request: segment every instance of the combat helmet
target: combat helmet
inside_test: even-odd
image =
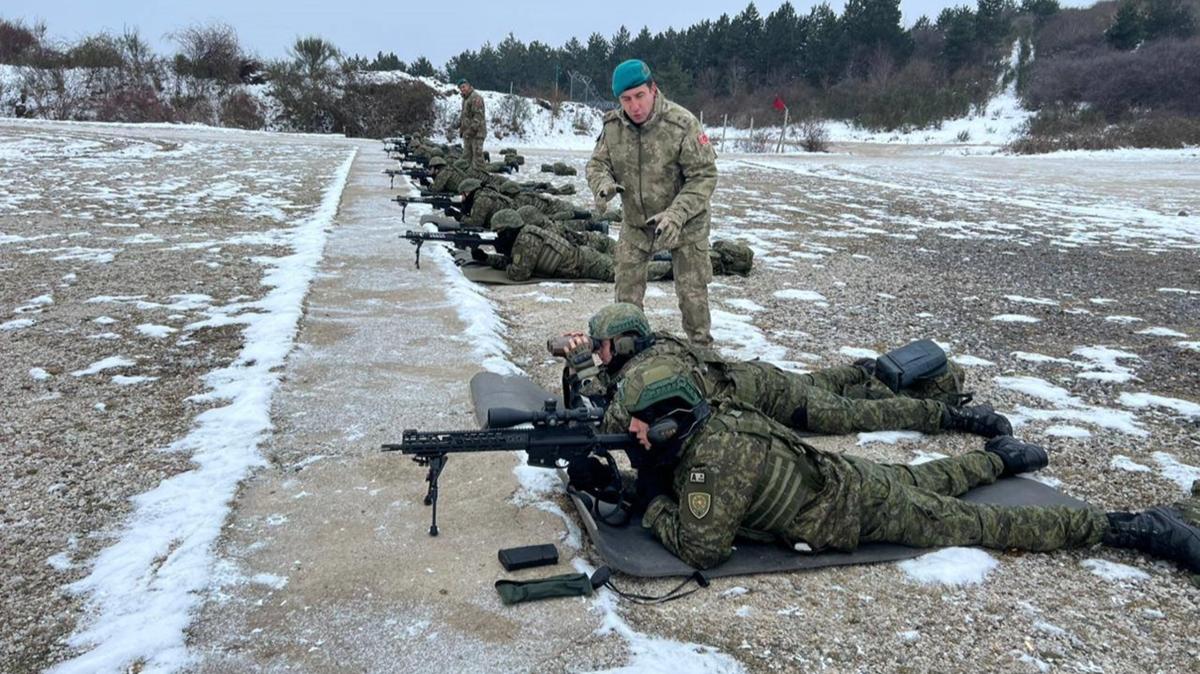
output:
[[[430,169],[442,167],[447,167],[447,162],[443,157],[439,156],[435,156],[430,160],[428,165]]]
[[[643,311],[632,303],[616,303],[601,310],[594,315],[589,322],[589,333],[595,349],[600,349],[602,340],[608,339],[612,340],[611,359],[606,367],[611,371],[618,371],[628,359],[653,345],[655,340]]]
[[[480,180],[473,178],[469,178],[462,181],[459,185],[458,191],[462,194],[470,194],[478,190],[483,186]]]
[[[527,204],[515,210],[520,216],[523,222],[530,225],[540,226],[548,222],[548,218],[535,206]]]
[[[517,211],[509,208],[496,211],[491,218],[491,228],[498,233],[508,230],[518,230],[525,224]]]
[[[519,185],[512,181],[505,181],[499,186],[499,191],[506,196],[514,196],[520,193],[521,189]]]
[[[454,168],[465,171],[470,168],[471,164],[469,160],[461,158],[455,160],[452,164]]]
[[[616,408],[613,415],[622,417],[626,414],[650,425],[660,427],[663,422],[673,422],[674,427],[665,439],[660,436],[659,441],[678,441],[687,437],[711,415],[711,409],[694,378],[700,376],[681,359],[670,356],[656,356],[638,363],[620,380],[612,403]]]

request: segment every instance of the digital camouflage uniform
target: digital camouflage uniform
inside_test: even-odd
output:
[[[483,146],[486,133],[485,104],[483,99],[477,90],[472,89],[471,93],[463,98],[460,116],[460,134],[462,138],[464,156],[475,166],[484,166]]]
[[[710,199],[717,183],[716,155],[697,119],[683,107],[669,101],[658,92],[651,117],[638,127],[619,109],[606,114],[603,128],[586,168],[588,184],[595,195],[618,184],[624,188],[621,198],[623,217],[617,255],[616,301],[643,306],[648,266],[655,249],[653,226],[646,226],[646,219],[665,211],[682,224],[677,247],[671,251],[675,282],[684,329],[689,339],[699,344],[712,343],[708,293],[712,272],[709,256]]]
[[[613,281],[613,259],[589,247],[575,244],[553,232],[534,225],[523,225],[508,248],[500,239],[508,236],[499,237],[496,246],[497,254],[488,256],[488,263],[495,268],[504,269],[508,278],[514,281],[525,281],[532,277],[573,279],[582,278]]]
[[[558,221],[552,220],[532,206],[521,206],[517,211],[525,225],[535,225],[561,236],[576,245],[586,246],[611,257],[615,249],[615,242],[609,237],[598,232],[586,230],[588,223],[576,223],[572,221]]]
[[[729,275],[748,276],[752,268],[753,260],[753,251],[745,243],[723,240],[712,241],[712,246],[709,252],[710,261],[714,276],[721,275]],[[666,274],[660,279],[651,274],[648,280],[671,280],[673,276],[672,270],[668,267]]]
[[[470,206],[462,221],[464,225],[486,228],[490,226],[492,217],[497,211],[514,207],[512,200],[493,187],[482,187],[474,192]]]
[[[672,476],[672,496],[658,495],[649,506],[642,520],[667,549],[692,566],[704,569],[719,564],[730,556],[735,536],[779,541],[791,547],[803,542],[815,550],[852,551],[862,543],[885,542],[921,547],[978,545],[991,548],[1042,551],[1097,544],[1109,528],[1105,513],[1094,508],[1076,509],[1060,506],[999,506],[974,503],[955,498],[975,486],[994,482],[1005,470],[1000,457],[983,450],[917,465],[885,464],[820,451],[802,441],[787,428],[750,407],[723,402],[701,428],[685,440]]]
[[[775,421],[799,430],[829,435],[890,430],[913,430],[931,433],[942,431],[943,412],[962,390],[965,374],[959,365],[950,362],[948,372],[931,383],[896,394],[863,369],[852,365],[828,368],[809,373],[792,373],[760,360],[742,361],[724,359],[716,351],[686,342],[668,333],[655,333],[655,343],[633,356],[615,373],[607,373],[606,380],[611,395],[621,380],[639,376],[647,368],[668,358],[680,372],[692,372],[706,399],[727,398],[756,407]],[[603,426],[606,432],[621,432],[628,428],[629,414],[613,395],[613,401],[607,408]]]

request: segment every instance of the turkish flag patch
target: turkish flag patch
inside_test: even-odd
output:
[[[701,132],[698,136],[698,140],[699,144],[703,146],[705,145],[709,145],[709,139],[705,132]]]

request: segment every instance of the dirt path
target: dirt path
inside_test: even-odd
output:
[[[558,567],[525,572],[534,575],[571,572],[572,548],[561,541],[566,532],[561,518],[532,507],[518,508],[510,499],[518,488],[512,453],[485,455],[452,460],[443,476],[439,538],[428,537],[428,509],[422,506],[424,472],[403,456],[379,452],[381,442],[397,442],[403,427],[473,428],[466,382],[480,367],[462,337],[466,328],[432,252],[426,251],[422,270],[413,269],[411,245],[397,238],[403,227],[381,171],[389,163],[373,143],[356,160],[319,276],[308,298],[307,315],[274,405],[276,433],[267,450],[272,466],[245,483],[220,552],[227,566],[227,581],[193,627],[191,642],[204,658],[197,671],[211,672],[298,669],[302,671],[534,671],[553,660],[600,665],[611,660],[598,640],[588,637],[600,624],[584,601],[562,601],[515,609],[504,608],[491,584],[504,574],[495,557],[499,548],[536,543],[558,542],[563,559]],[[410,208],[410,224],[421,213]]]

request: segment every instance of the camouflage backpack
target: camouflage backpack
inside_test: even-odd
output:
[[[749,246],[740,242],[719,240],[714,242],[712,247],[713,257],[713,271],[717,274],[734,274],[742,276],[748,276],[751,270],[753,261],[753,251]]]

